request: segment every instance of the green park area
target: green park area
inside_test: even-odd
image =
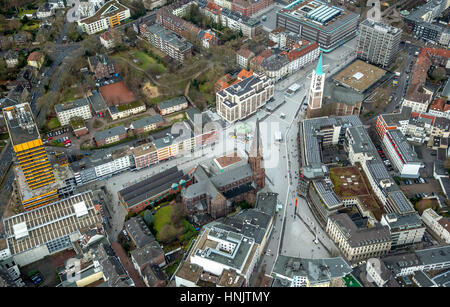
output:
[[[144,52],[142,51],[136,51],[132,53],[131,52],[131,56],[138,60],[141,63],[138,65],[141,69],[146,70],[150,69],[155,72],[163,73],[167,70],[166,69],[163,64],[158,63],[155,59]]]
[[[153,228],[156,233],[156,239],[161,242],[162,242],[171,249],[188,244],[196,234],[195,228],[185,219],[181,204],[175,204],[165,205],[164,202],[154,215]]]
[[[118,58],[126,61],[127,60],[140,69],[153,74],[162,74],[166,72],[166,67],[162,64],[162,60],[153,57],[145,52],[134,49],[131,50],[117,53],[112,56],[114,58]]]

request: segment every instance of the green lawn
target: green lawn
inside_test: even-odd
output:
[[[125,52],[121,52],[114,55],[113,57],[121,57],[126,58],[132,61],[135,59],[139,61],[139,63],[135,63],[133,62],[136,66],[146,71],[151,68],[155,73],[162,74],[166,72],[166,68],[163,64],[159,64],[155,59],[146,53],[142,51],[136,51],[132,50],[134,51]]]
[[[39,22],[32,22],[28,24],[27,24],[22,27],[22,30],[29,31],[33,31],[39,27]]]
[[[52,130],[58,127],[60,127],[60,123],[58,119],[58,118],[54,117],[56,118],[50,118],[52,119],[48,120],[47,125],[48,130]]]
[[[348,276],[343,277],[343,279],[347,287],[361,287],[361,286],[351,274],[347,275]]]
[[[19,17],[21,18],[26,14],[32,14],[36,12],[38,10],[21,10],[19,7]]]
[[[171,223],[170,214],[171,216],[172,205],[167,205],[167,206],[160,208],[154,215],[154,229],[159,233],[164,225],[167,224]]]

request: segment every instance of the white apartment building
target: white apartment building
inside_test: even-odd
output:
[[[122,170],[130,168],[132,164],[131,165],[132,158],[127,154],[120,157],[117,157],[113,158],[113,160],[95,167],[95,172],[97,176],[97,177],[101,177],[118,172],[122,171]]]
[[[412,112],[423,113],[425,113],[431,101],[431,97],[430,95],[430,99],[427,100],[423,102],[419,101],[409,100],[405,98],[403,99],[402,104],[402,108],[405,107],[410,107],[412,108]]]
[[[139,104],[131,103],[133,104],[124,105],[112,106],[108,108],[108,110],[112,119],[114,120],[126,118],[132,115],[135,115],[146,111],[146,107],[145,104]]]
[[[379,64],[385,67],[389,66],[393,61],[398,51],[401,38],[402,30],[371,19],[367,19],[360,23],[356,49],[359,57],[363,60],[368,61],[375,64]]]
[[[255,54],[251,51],[247,49],[243,48],[242,48],[236,52],[236,59],[237,63],[241,68],[246,69],[247,69],[249,64],[249,60],[255,56]]]
[[[385,145],[386,151],[391,161],[400,173],[401,177],[414,178],[418,178],[420,169],[423,167],[423,164],[418,157],[414,150],[403,135],[400,130],[395,129],[387,131],[383,138],[383,144]]]
[[[83,98],[68,102],[64,104],[58,104],[54,106],[58,119],[62,127],[70,123],[70,119],[76,117],[80,117],[86,120],[92,118],[92,114],[90,108],[89,102],[86,98]]]
[[[314,43],[309,46],[305,48],[298,51],[294,50],[288,53],[288,59],[290,60],[288,69],[288,73],[291,74],[295,72],[306,65],[314,61],[318,58],[320,54],[320,50],[318,44]]]
[[[96,33],[103,31],[121,24],[122,22],[130,17],[130,11],[127,7],[123,5],[117,0],[112,0],[103,5],[95,14],[89,17],[79,20],[78,24],[82,29],[84,31],[90,35]]]
[[[326,231],[332,240],[336,243],[342,254],[348,261],[356,263],[372,258],[381,256],[387,253],[391,248],[392,242],[390,233],[388,227],[378,224],[374,227],[368,228],[359,228],[350,218],[347,214],[334,214],[329,217],[327,222]]]
[[[388,226],[391,233],[392,241],[392,246],[399,246],[417,243],[421,242],[425,232],[425,228],[422,223],[420,217],[417,213],[413,213],[405,214],[401,215],[396,213],[391,213],[387,214],[383,214],[381,221],[381,225]]]
[[[110,49],[114,47],[115,47],[115,41],[112,33],[108,31],[104,33],[99,36],[100,38],[100,42],[106,49]]]
[[[177,97],[172,99],[161,102],[157,104],[157,108],[162,116],[166,115],[180,111],[185,109],[188,107],[188,103],[187,99],[183,96],[179,97]]]
[[[442,239],[445,243],[450,244],[450,221],[448,218],[444,218],[435,212],[432,208],[427,208],[429,209],[424,210],[421,217],[426,226],[428,226],[438,237]]]
[[[273,80],[263,75],[253,74],[253,75],[216,93],[217,113],[225,120],[230,123],[243,119],[249,116],[265,105],[267,101],[274,97],[274,87]]]

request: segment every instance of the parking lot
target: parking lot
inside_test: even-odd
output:
[[[388,171],[394,171],[394,169],[391,164],[384,151],[381,145],[375,145],[379,155],[386,167]]]
[[[66,146],[64,147],[70,147],[72,144],[72,140],[73,136],[68,127],[64,127],[66,128],[60,128],[60,129],[49,132],[44,135],[43,134],[44,141],[43,139],[44,144],[49,145],[58,145],[56,146],[63,144]]]
[[[429,179],[423,178],[428,181],[425,183],[418,183],[414,182],[414,179],[408,179],[411,184],[405,184],[404,180],[401,181],[400,187],[408,198],[412,198],[419,197],[417,194],[421,194],[420,197],[430,197],[435,195],[441,191],[440,185],[438,181],[434,179]]]

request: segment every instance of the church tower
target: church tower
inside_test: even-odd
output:
[[[260,136],[259,125],[259,119],[257,119],[256,124],[255,135],[251,147],[248,161],[252,169],[253,173],[253,178],[256,185],[258,189],[264,188],[265,184],[265,171],[263,157],[262,153]]]
[[[312,73],[310,90],[309,91],[308,103],[307,114],[307,118],[311,118],[318,117],[321,112],[323,96],[325,79],[325,75],[322,68],[322,55],[321,53],[316,69]]]

